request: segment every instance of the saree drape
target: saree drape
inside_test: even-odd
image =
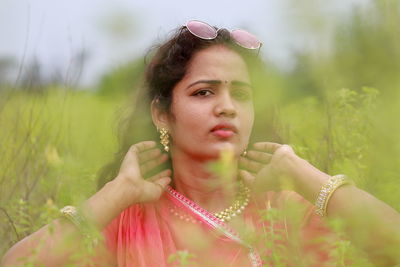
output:
[[[243,213],[244,223],[239,229],[234,229],[173,189],[169,187],[158,202],[133,205],[124,211],[105,228],[104,233],[106,244],[108,248],[114,256],[116,266],[174,266],[188,262],[188,266],[261,266],[265,264],[273,266],[277,261],[286,266],[313,266],[321,266],[329,260],[329,251],[332,247],[329,242],[331,234],[329,230],[314,212],[312,205],[292,191],[269,192],[261,197],[251,199],[250,203]],[[296,209],[297,216],[293,215],[291,209]],[[280,216],[274,216],[281,211]]]

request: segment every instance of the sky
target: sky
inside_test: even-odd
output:
[[[236,1],[220,0],[216,1],[208,0],[199,1],[179,0],[158,1],[152,0],[116,0],[112,1],[100,0],[87,0],[83,1],[73,0],[0,0],[0,58],[11,58],[15,60],[14,76],[19,66],[25,66],[33,57],[38,60],[44,72],[58,70],[65,75],[74,67],[75,56],[81,51],[85,51],[87,58],[80,81],[83,86],[95,85],[101,75],[137,57],[144,55],[151,46],[165,39],[171,31],[191,19],[197,19],[219,27],[230,29],[243,28],[255,34],[263,42],[262,53],[264,57],[282,67],[287,68],[293,65],[293,52],[305,49],[311,50],[329,48],[329,40],[334,24],[346,18],[354,5],[366,5],[367,0],[337,0],[333,1],[309,0],[256,0]]]

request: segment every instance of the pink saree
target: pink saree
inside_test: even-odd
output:
[[[312,211],[312,206],[294,192],[268,193],[264,199],[253,199],[243,214],[245,226],[240,228],[240,233],[170,187],[169,186],[161,199],[156,203],[133,205],[124,211],[105,228],[104,233],[107,246],[114,256],[116,266],[176,266],[177,262],[184,266],[263,266],[273,254],[274,248],[289,247],[293,245],[289,237],[292,230],[286,220],[277,222],[265,221],[257,210],[261,209],[282,208],[291,198],[305,206],[301,232],[302,248],[300,252],[296,249],[300,257],[304,257],[301,253],[306,253],[315,264],[310,264],[305,266],[318,266],[329,258],[324,249],[319,244],[312,242],[316,237],[330,233]],[[271,239],[271,235],[263,235],[272,231],[278,237],[268,241],[258,238],[262,235]],[[292,261],[285,259],[281,259],[285,265],[294,266],[296,260]],[[295,258],[292,252],[286,252],[291,257]],[[185,259],[191,264],[184,265]]]

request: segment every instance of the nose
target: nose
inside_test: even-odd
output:
[[[218,116],[223,116],[227,117],[232,118],[236,117],[237,113],[236,107],[235,106],[231,95],[229,90],[222,90],[224,91],[219,94],[218,98],[215,108],[215,114]]]

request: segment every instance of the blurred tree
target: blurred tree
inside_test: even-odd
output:
[[[368,86],[378,88],[384,96],[393,97],[397,92],[394,88],[400,86],[400,37],[399,33],[400,19],[400,5],[398,1],[380,0],[375,0],[366,8],[359,7],[354,9],[350,18],[338,23],[334,36],[330,51],[326,53],[304,52],[298,54],[296,66],[290,75],[290,86],[306,94],[323,95],[326,89],[351,88],[361,93],[362,86]]]
[[[399,209],[398,198],[395,192],[400,180],[398,168],[400,156],[400,142],[399,137],[400,125],[396,122],[400,113],[400,33],[400,2],[389,0],[372,0],[368,6],[354,8],[349,18],[337,22],[329,50],[316,50],[299,52],[296,57],[297,63],[295,67],[287,76],[286,98],[293,101],[286,103],[286,122],[291,142],[300,145],[298,150],[304,150],[305,156],[329,173],[343,171],[357,180],[361,186],[393,206]]]
[[[22,90],[25,90],[31,92],[42,92],[44,89],[44,78],[39,60],[35,57],[29,62],[29,63],[25,65],[24,70],[21,76],[20,81],[20,86]]]
[[[365,10],[357,9],[354,13],[349,23],[340,27],[336,37],[334,49],[331,57],[333,72],[337,72],[342,78],[336,82],[341,87],[345,86],[359,90],[362,86],[370,86],[378,88],[386,95],[392,96],[397,91],[392,88],[399,85],[400,63],[400,37],[399,33],[400,19],[400,5],[398,1],[375,0],[371,6]]]
[[[89,51],[84,48],[81,48],[75,52],[72,56],[66,72],[65,77],[59,75],[56,70],[53,75],[48,78],[47,81],[48,84],[63,84],[70,88],[76,88],[78,85],[85,68],[85,66],[89,58]],[[55,80],[59,76],[60,80]],[[61,78],[65,78],[62,81]]]
[[[99,84],[98,89],[99,94],[107,96],[125,95],[139,86],[142,81],[142,76],[144,69],[145,61],[141,58],[130,61],[130,62],[122,66],[121,66],[106,74],[102,77]]]
[[[16,65],[15,59],[10,57],[0,57],[0,90],[1,90],[3,86],[8,84],[11,83],[11,79],[10,75],[12,70]]]

